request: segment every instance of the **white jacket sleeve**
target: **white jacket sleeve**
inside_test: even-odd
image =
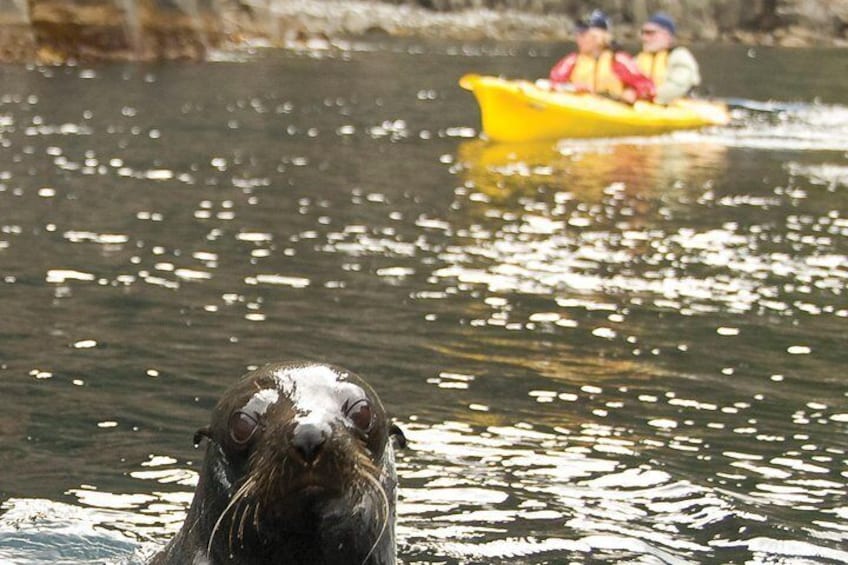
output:
[[[684,97],[695,87],[701,83],[701,79],[697,62],[691,52],[686,47],[676,47],[670,52],[668,60],[668,68],[665,80],[657,90],[656,101],[665,104],[677,98]]]

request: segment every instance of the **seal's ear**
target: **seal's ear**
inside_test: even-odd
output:
[[[396,448],[405,449],[408,445],[408,441],[402,429],[395,424],[391,424],[389,428],[389,436],[394,440],[394,444]]]
[[[199,447],[200,444],[203,438],[211,439],[211,435],[209,427],[205,427],[198,429],[195,433],[193,437],[193,443],[195,448]]]

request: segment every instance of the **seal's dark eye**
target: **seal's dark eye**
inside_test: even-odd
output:
[[[355,427],[364,432],[370,431],[373,423],[373,412],[370,403],[365,399],[357,401],[345,409],[345,413]]]
[[[244,445],[250,440],[255,433],[258,427],[258,422],[252,416],[240,411],[235,413],[231,416],[229,424],[231,437],[234,442],[239,445]]]

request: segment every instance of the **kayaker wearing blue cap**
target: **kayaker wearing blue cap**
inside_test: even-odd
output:
[[[687,96],[701,81],[698,64],[691,52],[685,47],[676,45],[676,28],[673,18],[662,12],[657,12],[648,19],[641,28],[642,50],[636,57],[636,63],[640,71],[651,78],[656,86],[656,94],[655,101],[662,104],[667,104],[675,99]]]
[[[613,48],[610,19],[600,10],[594,10],[586,19],[578,23],[576,30],[576,40],[578,51],[563,58],[551,69],[549,78],[553,86],[568,84],[577,91],[604,94],[632,103],[639,99],[652,99],[655,93],[655,87],[651,80],[639,71],[632,57],[628,54]]]

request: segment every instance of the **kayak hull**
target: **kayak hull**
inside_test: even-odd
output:
[[[480,108],[483,131],[490,140],[508,142],[521,142],[551,140],[555,139],[654,135],[682,129],[691,129],[713,125],[726,125],[729,121],[728,109],[722,104],[689,99],[680,100],[666,106],[643,101],[631,105],[594,94],[554,91],[538,87],[534,83],[477,75],[464,75],[460,81],[461,86],[474,93]]]

